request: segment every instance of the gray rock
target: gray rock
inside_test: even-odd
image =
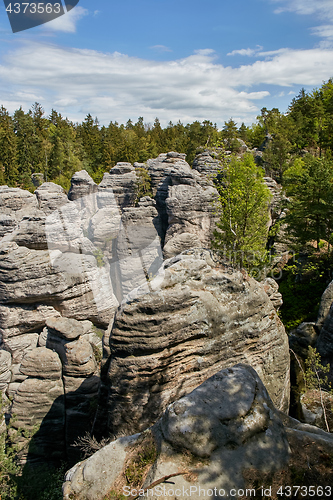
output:
[[[12,233],[20,221],[25,217],[34,216],[38,211],[38,207],[36,197],[30,192],[17,188],[13,188],[6,186],[0,186],[0,210],[1,214],[0,221],[0,238],[8,234]]]
[[[111,169],[109,174],[105,173],[102,181],[98,186],[99,191],[108,190],[112,190],[119,206],[122,208],[130,206],[133,206],[137,197],[139,180],[132,165],[128,163],[119,163]]]
[[[34,378],[53,380],[61,379],[62,369],[61,363],[58,354],[41,346],[40,348],[36,348],[27,353],[22,360],[20,370],[23,375]]]
[[[0,217],[0,238],[2,238],[5,234],[13,232],[16,226],[17,226],[17,222],[15,218],[13,216],[5,214],[1,214]]]
[[[195,156],[193,163],[192,168],[196,170],[201,174],[208,175],[214,177],[218,174],[218,170],[222,168],[219,161],[216,157],[212,157],[209,151],[205,151]]]
[[[42,173],[33,173],[31,176],[31,180],[34,186],[37,188],[44,183],[44,174]]]
[[[267,277],[261,282],[261,284],[274,306],[276,310],[279,310],[283,303],[282,294],[278,291],[279,289],[279,285],[274,279]]]
[[[79,377],[84,378],[92,376],[97,371],[97,366],[92,347],[88,340],[80,339],[65,344],[63,366],[63,374],[72,377]]]
[[[51,306],[36,303],[32,305],[4,305],[0,304],[0,334],[3,341],[15,336],[30,332],[36,331],[44,327],[47,317],[60,316],[60,313]]]
[[[5,349],[12,354],[12,363],[21,363],[22,360],[26,353],[36,348],[38,340],[39,335],[36,333],[30,333],[28,334],[24,334],[10,338],[5,341],[3,345],[4,349]]]
[[[10,370],[12,361],[11,354],[8,352],[4,350],[0,350],[0,391],[5,391],[7,387],[11,380],[11,372]]]
[[[48,244],[45,230],[46,216],[43,214],[27,218],[24,218],[19,224],[17,228],[12,237],[12,241],[16,242],[20,246],[24,246],[31,249],[44,250],[48,248]]]
[[[182,232],[184,233],[179,233],[169,239],[165,244],[163,248],[163,254],[166,259],[168,259],[174,256],[179,254],[185,250],[193,248],[200,247],[201,243],[199,238],[197,234],[193,234],[186,232]]]
[[[97,193],[98,189],[96,184],[85,169],[80,171],[75,173],[71,180],[71,185],[70,189],[68,193],[68,199],[72,201],[77,200],[81,201],[81,199],[87,196]]]
[[[14,242],[2,247],[0,251],[0,301],[7,304],[41,303],[46,302],[55,306],[65,316],[80,320],[90,319],[98,324],[107,326],[118,304],[112,293],[112,286],[106,269],[98,267],[95,257],[91,255],[68,253],[62,253],[57,250],[53,252],[31,250],[24,247],[18,247]]]
[[[63,384],[61,378],[56,379],[34,378],[29,377],[20,384],[14,395],[14,399],[11,411],[16,416],[11,423],[11,428],[9,433],[11,441],[16,444],[17,455],[24,464],[27,460],[32,464],[36,462],[44,464],[46,457],[48,462],[53,461],[57,463],[65,457],[65,447],[64,434],[65,416],[64,393]],[[43,373],[43,367],[39,366],[36,371]],[[31,441],[27,436],[32,436]],[[38,351],[44,349],[39,347]],[[53,355],[58,356],[51,351],[50,351]],[[24,428],[24,434],[21,433]]]
[[[321,329],[330,311],[331,304],[333,303],[333,282],[332,280],[325,290],[321,298],[320,306],[316,323],[318,330],[322,330]]]
[[[176,251],[179,248],[181,239],[179,235],[186,233],[192,234],[196,236],[196,247],[210,247],[214,228],[217,220],[216,211],[213,202],[217,200],[218,194],[215,188],[209,186],[204,188],[199,185],[191,186],[181,184],[169,187],[168,197],[166,200],[166,206],[168,217],[168,227],[165,238],[165,243],[167,247],[166,257],[170,257],[178,253],[171,254],[172,250]],[[181,251],[186,250],[186,247],[181,249]],[[171,241],[176,238],[174,243]]]
[[[87,328],[85,328],[85,325],[78,321],[74,319],[59,317],[51,317],[46,320],[46,325],[49,331],[53,334],[58,335],[63,338],[69,340],[74,340],[83,335],[87,332]]]
[[[155,481],[166,475],[190,469],[193,474],[189,477],[179,474],[172,478],[172,484],[165,483],[162,487],[189,491],[192,486],[191,497],[199,500],[199,489],[224,489],[228,491],[244,487],[243,471],[250,467],[270,474],[287,466],[290,451],[285,430],[280,418],[256,372],[248,366],[238,365],[232,368],[220,371],[187,396],[169,406],[160,420],[148,431],[128,437],[122,437],[104,447],[86,460],[77,464],[67,473],[63,487],[64,500],[74,497],[80,500],[97,500],[113,489],[120,488],[122,493],[126,493],[127,482],[121,474],[125,464],[129,463],[130,458],[140,453],[145,443],[151,450],[154,445],[149,439],[155,440],[156,452],[155,461],[151,464],[143,485],[144,489]],[[149,493],[150,498],[158,499],[158,492],[152,489]],[[198,457],[203,457],[206,461],[198,461]],[[182,499],[182,494],[175,494]]]
[[[287,336],[271,302],[261,286],[244,272],[223,268],[214,263],[208,251],[192,250],[165,262],[165,271],[150,282],[151,292],[128,301],[116,314],[110,337],[111,361],[109,371],[109,428],[115,434],[141,431],[157,420],[169,403],[188,393],[214,373],[235,363],[244,362],[254,367],[263,379],[271,397],[278,408],[288,409],[289,387],[289,352]]]
[[[297,328],[289,334],[296,337],[299,343],[305,347],[314,346],[316,343],[318,336],[315,323],[313,322],[302,322]]]
[[[50,182],[46,182],[39,186],[35,192],[36,198],[37,196],[38,208],[46,214],[49,214],[68,203],[68,199],[64,189],[60,185]]]
[[[237,365],[232,368],[225,369],[212,376],[190,394],[169,405],[161,420],[161,426],[164,438],[174,446],[187,449],[193,454],[200,457],[210,457],[215,449],[221,446],[236,445],[240,446],[254,435],[267,430],[270,426],[270,410],[267,404],[269,397],[261,382],[258,387],[258,378],[254,370],[250,371],[245,365]],[[265,400],[266,405],[262,405]]]

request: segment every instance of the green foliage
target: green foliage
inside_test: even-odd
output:
[[[3,179],[9,186],[13,186],[18,175],[17,164],[17,147],[14,130],[13,122],[6,109],[2,105],[0,108],[0,172]]]
[[[152,197],[153,195],[151,184],[151,179],[146,168],[143,168],[139,167],[137,168],[136,168],[135,172],[139,180],[137,197],[136,198],[136,204],[143,196],[148,196]]]
[[[97,266],[98,267],[103,267],[105,263],[104,260],[104,256],[103,251],[99,248],[96,250],[95,250],[93,254],[96,260]]]
[[[213,246],[221,252],[228,253],[229,259],[232,263],[249,268],[255,266],[265,258],[269,216],[268,207],[271,196],[269,191],[263,180],[263,170],[256,166],[251,154],[245,154],[242,160],[235,157],[222,159],[223,165],[221,172],[222,179],[217,187],[219,192],[218,209],[220,216],[220,220],[217,224],[218,229],[214,234]]]
[[[331,391],[332,389],[331,385],[328,381],[328,375],[330,370],[330,366],[328,363],[325,367],[322,363],[320,354],[316,350],[310,346],[308,352],[308,356],[305,362],[306,369],[305,372],[305,384],[307,390],[323,390]]]
[[[290,198],[286,220],[290,234],[302,245],[312,240],[316,241],[318,249],[321,238],[329,242],[333,229],[333,161],[323,158],[316,158],[308,154],[304,160],[298,159],[294,163],[285,173],[285,179],[287,194]]]
[[[226,150],[228,150],[232,152],[234,152],[238,151],[239,147],[239,143],[237,139],[238,135],[238,132],[236,123],[231,119],[227,122],[224,122],[224,127],[223,127],[221,135],[224,140]]]
[[[279,315],[287,331],[290,331],[298,326],[302,321],[315,321],[317,317],[320,303],[321,297],[330,279],[330,275],[331,261],[329,255],[311,255],[306,258],[300,259],[296,254],[294,262],[290,262],[283,268],[282,277],[279,286],[279,290],[283,298],[283,305],[279,311]]]

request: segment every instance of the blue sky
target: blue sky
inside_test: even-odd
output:
[[[277,107],[285,113],[292,98],[304,87],[309,90],[319,86],[333,76],[333,0],[208,0],[204,2],[197,0],[80,0],[79,5],[65,15],[40,27],[12,34],[2,0],[0,4],[0,101],[11,113],[21,105],[27,111],[35,101],[40,102],[48,114],[53,108],[74,121],[82,121],[88,113],[98,117],[101,123],[106,125],[112,120],[123,124],[130,118],[135,121],[140,115],[150,124],[158,117],[163,125],[180,120],[184,123],[208,119],[222,127],[225,121],[232,117],[240,125],[243,121],[248,125],[254,122],[262,107]]]

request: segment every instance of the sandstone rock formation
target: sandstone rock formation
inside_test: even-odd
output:
[[[321,357],[324,365],[329,364],[330,366],[330,371],[328,375],[329,381],[333,383],[333,281],[327,287],[322,296],[317,321],[315,325],[316,332],[318,332],[318,336],[316,340],[315,346]]]
[[[21,373],[27,377],[19,386],[15,394],[11,411],[15,416],[10,433],[11,440],[21,447],[20,458],[26,461],[27,455],[32,463],[47,456],[51,461],[61,459],[64,455],[64,433],[65,417],[64,390],[61,375],[61,363],[57,353],[45,348],[36,348],[26,354],[22,361],[20,369]],[[26,446],[27,442],[33,436],[33,444],[27,451]],[[20,429],[24,429],[23,434]]]
[[[46,327],[40,335],[32,334],[12,338],[22,341],[22,337],[27,337],[37,345],[30,345],[18,360],[18,351],[14,350],[19,373],[23,376],[21,380],[17,377],[16,387],[12,390],[13,402],[11,411],[15,416],[11,432],[11,440],[22,447],[21,458],[30,462],[41,461],[46,456],[53,461],[67,459],[71,463],[79,458],[80,452],[73,445],[78,437],[91,430],[92,418],[91,402],[96,402],[100,383],[99,373],[92,345],[101,353],[99,342],[88,341],[92,325],[89,321],[80,322],[57,316],[46,319]],[[27,438],[32,438],[28,449],[26,449]],[[10,357],[9,352],[0,351],[0,353],[5,353]],[[11,343],[7,341],[6,349]],[[20,429],[24,429],[23,435]]]
[[[213,178],[218,174],[218,170],[221,168],[220,163],[217,158],[217,154],[209,151],[204,151],[203,153],[197,154],[192,164],[192,168],[200,173],[202,173],[212,177]]]
[[[249,364],[255,368],[265,384],[271,397],[279,409],[287,409],[289,396],[289,363],[288,340],[283,326],[262,286],[243,272],[234,270],[214,262],[209,252],[196,250],[186,252],[165,262],[164,272],[149,283],[151,291],[128,302],[117,312],[110,337],[111,359],[109,371],[109,430],[116,435],[141,431],[157,420],[169,403],[188,393],[213,374],[225,367],[241,362]]]
[[[209,247],[216,218],[213,203],[219,194],[205,175],[200,175],[196,170],[192,170],[185,160],[184,155],[172,152],[165,155],[160,155],[157,159],[148,161],[148,171],[152,181],[152,187],[165,235],[164,244],[164,257],[168,258],[194,246],[204,246]]]
[[[139,178],[136,175],[134,167],[130,163],[122,162],[118,162],[116,166],[111,169],[109,173],[105,173],[102,181],[99,186],[99,190],[107,189],[112,190],[116,198],[118,205],[122,208],[129,206],[133,206],[137,196]]]
[[[252,467],[260,471],[273,472],[282,468],[289,462],[289,448],[286,433],[277,411],[272,403],[264,386],[255,371],[246,365],[238,365],[221,371],[211,377],[191,393],[168,406],[161,419],[148,431],[128,437],[122,437],[106,446],[86,460],[73,467],[66,475],[66,481],[63,486],[64,500],[74,497],[80,500],[100,500],[111,490],[120,493],[126,492],[123,487],[128,485],[125,478],[125,473],[135,461],[136,454],[143,453],[146,448],[155,449],[151,461],[143,472],[142,483],[129,486],[128,490],[145,488],[157,480],[169,474],[175,474],[171,484],[173,490],[193,487],[191,496],[196,499],[200,499],[199,488],[228,491],[244,487],[243,471]],[[149,497],[154,499],[158,497],[158,489],[150,491]],[[182,494],[175,495],[182,498]]]
[[[36,459],[46,451],[42,444],[44,438],[53,459],[66,452],[69,459],[74,461],[76,452],[72,445],[78,436],[92,428],[92,408],[96,408],[100,384],[99,364],[103,343],[95,334],[96,326],[103,337],[104,370],[108,369],[108,356],[112,353],[108,376],[102,380],[108,393],[109,428],[113,433],[134,432],[137,418],[140,431],[158,419],[169,403],[188,393],[214,373],[237,362],[247,362],[257,369],[278,407],[285,408],[288,403],[288,355],[284,330],[275,313],[272,301],[277,309],[281,300],[274,284],[267,282],[262,286],[244,274],[219,265],[207,251],[197,250],[178,256],[182,251],[195,247],[209,247],[216,216],[212,205],[218,194],[203,164],[209,157],[198,158],[197,169],[191,169],[182,153],[170,152],[147,162],[154,198],[146,196],[138,200],[140,178],[131,164],[119,163],[106,174],[98,187],[85,170],[73,175],[68,197],[60,186],[46,181],[33,194],[17,188],[0,187],[0,389],[13,399],[13,408],[29,432],[42,425],[35,438],[37,445]],[[61,438],[53,450],[46,436],[53,420]],[[48,368],[49,358],[61,363],[57,372]],[[162,245],[165,257],[173,257],[163,266]],[[30,420],[36,414],[35,423]]]

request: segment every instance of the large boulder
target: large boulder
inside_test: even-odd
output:
[[[221,370],[188,395],[169,405],[162,417],[150,430],[128,437],[122,437],[99,450],[88,459],[74,466],[67,474],[63,488],[64,500],[68,500],[75,497],[79,500],[99,500],[110,492],[126,495],[135,490],[137,495],[144,495],[143,489],[152,485],[148,498],[157,498],[163,489],[175,491],[172,497],[183,498],[191,490],[191,498],[200,499],[199,489],[227,491],[244,488],[245,484],[243,473],[247,468],[254,468],[259,472],[273,473],[287,465],[290,451],[284,426],[264,386],[255,371],[247,365],[238,365],[232,368]],[[153,482],[173,473],[172,484],[164,483],[154,490]],[[140,466],[139,477],[134,473]],[[139,457],[144,457],[139,463]]]
[[[166,200],[166,205],[168,217],[168,228],[166,233],[164,251],[165,257],[169,258],[179,253],[179,241],[182,237],[183,246],[182,251],[192,247],[204,247],[209,248],[217,219],[216,213],[216,208],[213,202],[217,200],[218,196],[216,189],[211,186],[201,187],[199,184],[192,186],[180,184],[169,187],[168,196]],[[190,246],[186,247],[184,239],[185,234],[188,237]],[[195,245],[192,238],[195,237]]]
[[[162,154],[156,159],[147,161],[149,174],[151,178],[153,192],[165,236],[162,240],[165,259],[169,258],[189,248],[196,246],[200,247],[204,246],[209,247],[216,219],[214,211],[214,201],[218,198],[218,193],[206,175],[202,175],[197,171],[190,168],[183,154],[172,152],[166,154]]]
[[[108,398],[109,420],[109,430],[115,435],[141,431],[157,420],[169,403],[188,393],[217,371],[240,362],[246,363],[254,367],[264,382],[273,401],[278,408],[287,410],[289,400],[289,357],[288,340],[283,326],[262,286],[243,271],[237,271],[214,262],[209,251],[192,250],[167,261],[161,273],[149,283],[151,292],[141,295],[135,295],[117,311],[110,337],[111,360],[108,374],[109,394]]]

